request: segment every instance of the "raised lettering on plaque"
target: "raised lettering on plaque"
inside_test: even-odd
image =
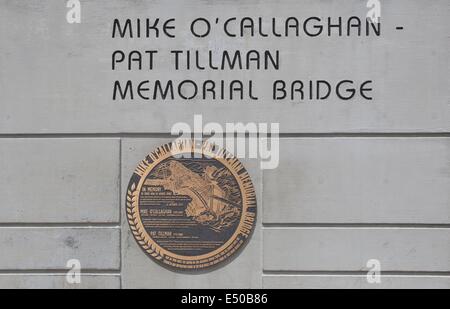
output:
[[[138,166],[129,183],[126,200],[128,221],[132,232],[139,246],[153,259],[162,265],[174,270],[202,270],[216,267],[236,255],[239,250],[243,248],[250,237],[256,223],[256,196],[250,176],[239,160],[223,150],[207,142],[199,144],[189,140],[178,141],[161,146],[148,155]]]

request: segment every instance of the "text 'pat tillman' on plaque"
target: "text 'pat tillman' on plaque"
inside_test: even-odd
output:
[[[250,176],[242,164],[229,153],[207,142],[198,144],[190,140],[181,140],[161,146],[151,153],[139,164],[130,181],[127,192],[127,217],[132,232],[138,244],[148,255],[164,266],[175,270],[199,270],[213,267],[231,258],[246,244],[254,228],[256,220],[256,196]]]

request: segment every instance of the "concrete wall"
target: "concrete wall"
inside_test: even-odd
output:
[[[366,15],[366,1],[314,0],[242,1],[158,0],[150,1],[82,0],[82,23],[67,24],[65,1],[50,0],[0,1],[0,288],[210,288],[450,288],[450,174],[449,41],[448,0],[382,0],[383,35],[378,38],[320,38],[283,39],[276,43],[288,65],[274,75],[248,72],[211,73],[211,78],[252,77],[264,89],[270,79],[282,78],[374,79],[375,99],[369,103],[329,101],[320,103],[238,102],[112,102],[111,97],[112,80],[123,78],[172,78],[175,73],[163,66],[153,72],[111,72],[111,52],[117,48],[195,48],[199,49],[244,48],[267,49],[275,44],[269,40],[230,40],[220,37],[210,40],[192,40],[184,36],[176,40],[162,39],[156,43],[147,40],[117,41],[110,38],[111,23],[114,17],[175,17],[182,23],[200,16],[329,16]],[[124,216],[125,188],[138,162],[157,146],[171,141],[170,128],[177,121],[191,122],[195,113],[202,114],[206,122],[280,122],[280,166],[274,170],[261,170],[256,159],[242,159],[252,178],[258,197],[258,223],[250,243],[236,259],[218,270],[198,275],[179,274],[162,268],[148,258],[136,244]],[[78,258],[83,268],[82,285],[69,285],[65,279],[67,260]],[[366,279],[368,259],[379,259],[383,271],[382,284],[369,284]],[[176,72],[176,79],[205,76],[198,72]],[[403,31],[395,31],[397,25],[405,26]]]

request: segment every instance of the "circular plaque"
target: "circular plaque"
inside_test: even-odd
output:
[[[178,270],[202,270],[213,267],[230,259],[244,246],[251,235],[256,221],[256,196],[250,176],[239,160],[227,152],[208,142],[198,144],[190,140],[179,140],[175,142],[163,145],[148,155],[139,165],[132,176],[128,187],[126,200],[128,221],[132,232],[139,246],[152,258],[164,266]]]

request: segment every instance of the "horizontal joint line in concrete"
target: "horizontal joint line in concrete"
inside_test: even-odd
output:
[[[65,275],[71,269],[21,269],[1,270],[0,268],[0,276],[3,275]],[[116,269],[81,269],[81,275],[121,275],[120,271]]]
[[[119,222],[109,223],[87,223],[81,222],[79,223],[0,223],[0,228],[120,228]]]
[[[13,134],[0,134],[0,139],[19,138],[175,138],[180,137],[167,133],[35,133],[37,134],[31,133],[17,134],[11,133]],[[450,137],[450,132],[332,132],[328,133],[280,133],[279,138],[307,138],[330,137],[386,137],[384,138],[393,137],[402,137],[406,138],[411,137]],[[244,135],[249,136],[249,133]],[[208,134],[203,137],[208,137]]]
[[[263,270],[263,275],[268,276],[296,276],[294,275],[302,276],[333,276],[366,276],[368,271],[335,271],[331,270],[311,271],[285,270],[281,271],[273,270]],[[439,276],[444,277],[450,276],[450,271],[381,271],[381,276]]]
[[[263,227],[267,229],[276,228],[390,228],[421,229],[419,228],[430,229],[434,228],[441,229],[446,229],[450,228],[450,224],[414,223],[263,223]]]

